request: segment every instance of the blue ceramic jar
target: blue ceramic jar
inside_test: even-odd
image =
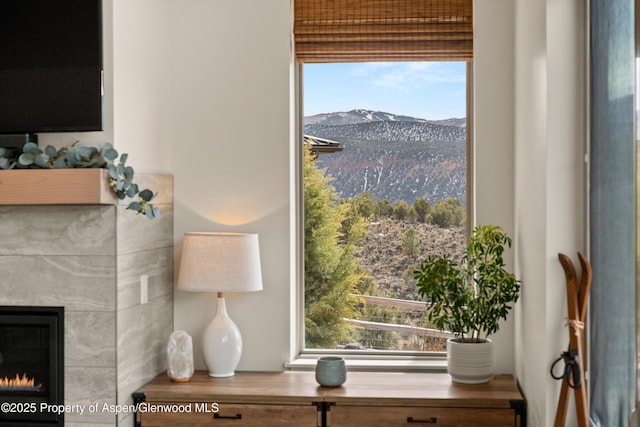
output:
[[[336,387],[342,385],[346,380],[346,366],[343,358],[331,356],[323,357],[318,359],[316,367],[316,380],[320,385],[328,387]]]

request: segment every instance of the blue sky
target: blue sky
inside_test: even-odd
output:
[[[352,63],[304,64],[304,116],[328,112],[347,111],[357,108],[375,110],[433,120],[465,117],[466,62],[437,63],[433,62],[406,62],[404,63]]]

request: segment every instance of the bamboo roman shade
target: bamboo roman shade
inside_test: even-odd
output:
[[[473,57],[473,31],[472,0],[294,0],[294,28],[296,61],[310,63],[339,62],[408,61],[471,61]]]

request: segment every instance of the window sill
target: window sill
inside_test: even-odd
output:
[[[386,371],[395,372],[447,372],[447,363],[446,358],[404,357],[360,357],[345,355],[333,354],[344,358],[348,370],[353,371],[378,371],[382,372]],[[315,370],[317,359],[328,354],[319,354],[304,354],[284,365],[285,369],[295,371]]]

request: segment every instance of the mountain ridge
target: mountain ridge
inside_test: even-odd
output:
[[[399,122],[415,122],[439,124],[449,126],[462,127],[466,127],[466,118],[453,118],[438,120],[429,120],[422,118],[373,110],[363,109],[353,109],[345,112],[338,112],[322,113],[304,117],[304,125],[316,124],[329,125],[338,125],[357,124],[386,121]]]
[[[410,204],[418,198],[424,198],[432,204],[440,200],[452,197],[460,199],[466,205],[466,128],[387,113],[368,110],[351,110],[354,114],[341,115],[332,125],[330,120],[323,120],[319,123],[306,123],[304,129],[305,134],[340,142],[343,151],[320,155],[317,160],[318,166],[325,169],[327,174],[335,178],[332,183],[341,198],[351,198],[365,191],[369,192],[378,200],[386,199],[393,203],[402,200]],[[371,120],[376,117],[394,117],[396,120]],[[344,123],[355,116],[359,123]],[[335,113],[327,113],[325,117],[335,117]]]

